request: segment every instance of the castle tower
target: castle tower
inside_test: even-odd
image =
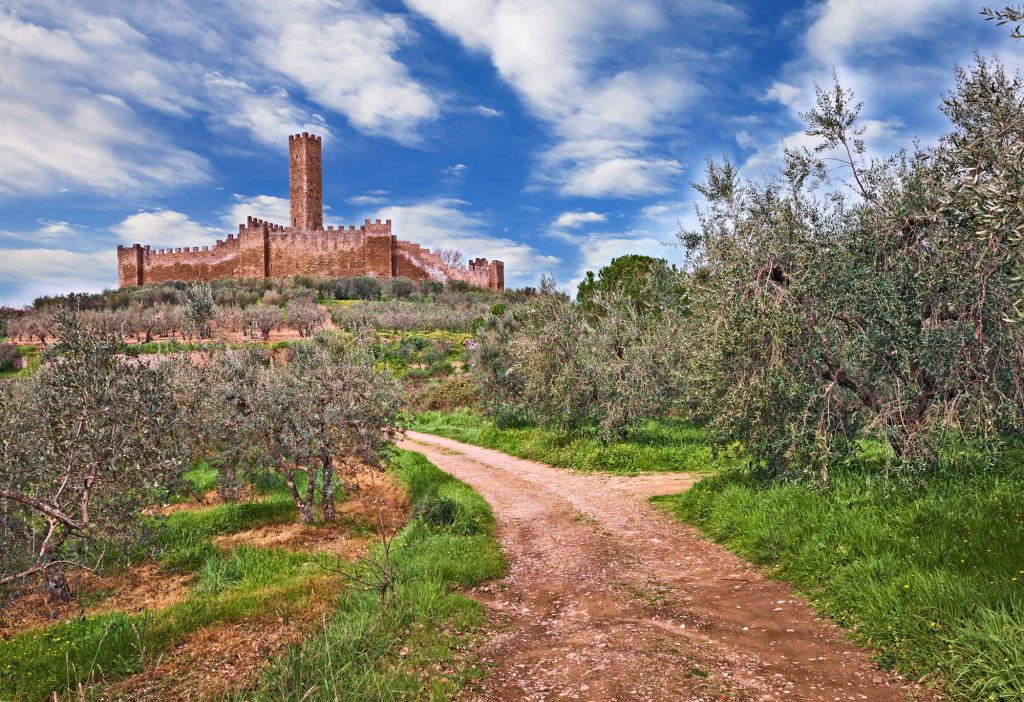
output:
[[[290,225],[295,228],[306,230],[321,230],[323,226],[321,137],[304,133],[289,136],[290,174]]]

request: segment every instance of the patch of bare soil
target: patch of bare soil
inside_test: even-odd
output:
[[[758,569],[652,507],[645,498],[686,490],[695,480],[684,473],[628,477],[576,473],[431,435],[409,432],[402,448],[420,452],[439,467],[473,486],[490,502],[498,521],[500,542],[511,566],[507,578],[472,592],[491,610],[493,626],[487,641],[476,652],[487,672],[479,685],[463,693],[462,700],[581,700],[606,702],[688,700],[805,700],[810,701],[940,699],[936,694],[873,666],[867,652],[847,641],[837,626],[816,616],[807,603],[786,584],[768,579]]]
[[[309,598],[286,611],[271,612],[260,618],[232,624],[222,624],[203,628],[193,633],[170,651],[160,656],[145,670],[109,687],[100,697],[105,700],[186,702],[219,699],[230,693],[237,693],[246,689],[258,679],[259,674],[275,656],[283,653],[288,646],[299,643],[316,628],[323,626],[336,598],[338,583],[336,578],[322,578],[311,583]]]
[[[161,609],[187,598],[193,575],[179,575],[164,573],[156,563],[144,563],[116,573],[97,575],[87,571],[75,571],[68,574],[68,582],[75,595],[71,602],[62,605],[51,603],[41,586],[26,586],[26,590],[10,601],[6,607],[0,610],[0,636],[5,638],[24,630],[52,625],[62,620],[76,617],[117,612],[131,613],[151,609]]]
[[[408,496],[404,487],[393,475],[365,467],[361,467],[355,470],[344,471],[342,477],[346,498],[338,507],[339,519],[361,523],[377,528],[382,525],[386,534],[394,534],[407,521],[409,510]]]
[[[191,500],[163,505],[145,510],[143,514],[166,516],[177,512],[190,511],[195,511],[208,508],[223,503],[223,499],[217,490],[209,490],[203,496],[201,500]],[[243,496],[239,499],[243,500],[247,498]]]
[[[298,523],[268,525],[216,538],[212,541],[223,549],[230,549],[242,544],[266,548],[279,548],[293,551],[328,552],[349,559],[354,559],[363,554],[372,540],[368,535],[351,536],[349,526],[342,524],[320,525],[305,525]]]
[[[338,506],[335,524],[305,525],[300,523],[272,524],[215,538],[213,542],[223,548],[232,548],[241,544],[298,551],[324,551],[353,560],[364,553],[382,528],[389,536],[402,527],[408,515],[408,500],[404,489],[392,475],[365,468],[343,475],[347,496]]]
[[[322,626],[335,604],[338,588],[344,586],[338,577],[322,577],[313,582],[308,600],[287,612],[277,612],[257,620],[208,627],[194,633],[159,659],[152,667],[123,681],[107,693],[106,700],[162,700],[181,702],[215,699],[244,690],[258,679],[259,674],[273,657],[309,635],[316,626]],[[408,517],[408,497],[400,483],[391,475],[362,468],[343,476],[346,498],[338,507],[337,523],[329,525],[278,524],[266,526],[215,539],[215,543],[225,548],[243,544],[308,551],[326,551],[351,561],[363,555],[377,537],[365,528],[379,522],[388,533],[396,532]],[[352,535],[352,525],[363,525]]]

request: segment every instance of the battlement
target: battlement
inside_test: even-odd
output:
[[[296,275],[321,275],[332,276],[369,275],[384,279],[400,275],[416,280],[463,280],[471,284],[498,290],[503,288],[503,263],[482,258],[473,259],[467,266],[446,267],[436,254],[417,244],[397,239],[392,233],[392,220],[365,219],[363,225],[331,226],[324,228],[322,212],[321,137],[305,132],[289,136],[290,223],[285,225],[250,216],[232,233],[210,245],[152,250],[149,245],[117,246],[119,282],[122,287],[170,281],[214,280],[225,277],[284,277]]]
[[[318,135],[312,135],[307,132],[303,132],[300,134],[288,135],[289,145],[297,141],[307,141],[311,140],[322,144],[322,138]]]

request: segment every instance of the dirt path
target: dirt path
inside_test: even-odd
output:
[[[694,480],[686,474],[662,474],[633,477],[579,474],[426,434],[410,432],[402,447],[423,453],[439,467],[473,486],[489,501],[497,517],[500,541],[510,563],[509,577],[477,593],[494,614],[495,630],[478,652],[488,670],[482,683],[462,697],[467,700],[587,700],[606,702],[633,700],[902,700],[934,697],[873,667],[865,652],[845,640],[835,626],[820,619],[784,584],[766,579],[752,566],[651,507],[646,497],[684,491]]]

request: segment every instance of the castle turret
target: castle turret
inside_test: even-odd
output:
[[[304,133],[289,136],[290,172],[290,215],[292,227],[303,230],[321,230],[323,226],[321,136]]]

